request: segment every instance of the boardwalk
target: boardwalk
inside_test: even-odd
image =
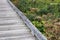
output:
[[[31,30],[27,27],[22,19],[22,17],[21,19],[18,15],[12,8],[7,1],[8,0],[0,0],[0,40],[36,40],[38,39],[34,36],[33,35],[31,32]]]
[[[0,0],[0,40],[36,40],[34,36],[32,35],[29,29],[24,23],[22,20],[11,7],[6,0]]]

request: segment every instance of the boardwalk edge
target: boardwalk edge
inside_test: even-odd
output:
[[[47,40],[47,38],[35,27],[30,21],[19,9],[9,0],[7,0],[10,5],[13,9],[22,19],[25,23],[30,29],[33,35],[37,37],[38,39],[39,40]]]

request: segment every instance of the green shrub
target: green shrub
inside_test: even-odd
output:
[[[44,30],[45,28],[42,22],[35,21],[31,22],[37,27],[40,32],[45,33]]]
[[[38,12],[37,11],[37,15],[41,15],[41,17],[44,13],[45,15],[49,13],[48,12],[46,9],[43,9],[41,10]]]

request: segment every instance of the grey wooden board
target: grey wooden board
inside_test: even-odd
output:
[[[0,0],[0,40],[36,40],[36,37],[32,35],[34,34],[31,33],[31,30],[26,26],[24,22],[18,15],[11,7],[7,1],[8,0]]]

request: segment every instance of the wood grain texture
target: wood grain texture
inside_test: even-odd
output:
[[[18,17],[20,16],[14,11],[10,5],[7,0],[0,0],[0,40],[36,40],[36,37],[32,35],[31,30],[26,26],[24,22],[21,18],[22,17]]]

